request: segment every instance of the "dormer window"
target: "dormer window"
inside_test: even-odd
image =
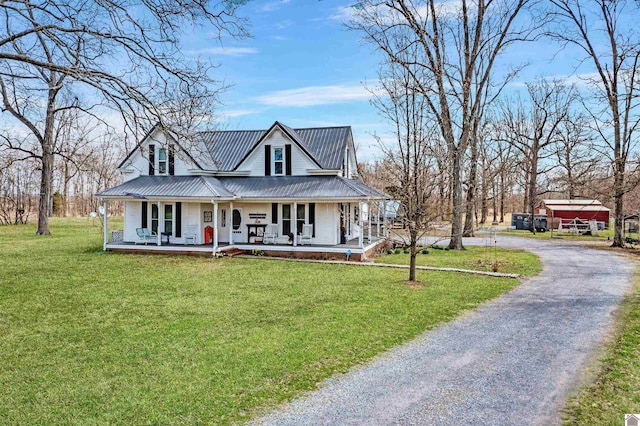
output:
[[[167,172],[167,154],[165,148],[161,148],[159,149],[158,158],[158,173],[162,175],[166,174]]]
[[[284,147],[275,147],[274,150],[273,161],[273,165],[274,175],[284,175]]]

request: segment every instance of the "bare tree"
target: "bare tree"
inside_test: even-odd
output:
[[[360,2],[356,16],[348,26],[365,34],[366,38],[384,53],[390,62],[403,66],[411,77],[411,84],[424,96],[426,108],[436,121],[440,134],[446,144],[450,163],[453,210],[450,249],[463,249],[462,238],[463,229],[462,222],[465,201],[463,195],[463,161],[473,134],[473,126],[486,98],[485,94],[497,59],[507,46],[531,36],[533,29],[530,21],[516,19],[533,0],[504,0],[445,2],[434,0],[391,0],[383,2],[371,0]],[[414,53],[410,56],[406,55],[408,48]]]
[[[506,141],[515,147],[523,155],[527,179],[527,209],[531,216],[531,232],[536,233],[534,215],[538,192],[538,178],[544,171],[540,169],[541,159],[550,156],[554,153],[551,149],[558,140],[558,128],[569,116],[571,106],[575,99],[575,93],[572,87],[568,87],[556,80],[550,82],[540,78],[537,82],[527,84],[528,99],[526,103],[519,97],[516,102],[502,104],[502,117],[503,123],[506,128]]]
[[[236,36],[245,34],[242,22],[235,17],[236,2],[231,0],[212,3],[206,0],[148,0],[142,3],[131,0],[96,2],[65,0],[52,3],[27,0],[7,0],[0,3],[0,24],[5,31],[0,37],[0,90],[2,110],[30,133],[28,147],[11,145],[12,141],[5,139],[10,149],[18,151],[29,150],[41,164],[40,199],[38,213],[38,234],[49,234],[48,214],[51,197],[55,151],[55,128],[58,114],[68,109],[79,109],[98,118],[96,103],[105,103],[123,117],[126,128],[136,135],[151,123],[158,121],[170,128],[164,117],[171,116],[172,109],[181,107],[168,101],[180,93],[214,98],[218,88],[209,73],[211,65],[189,60],[179,53],[180,36],[185,29],[200,25],[214,29],[214,35],[230,34]],[[60,102],[64,93],[72,102]]]
[[[586,3],[578,0],[551,0],[552,8],[548,11],[555,17],[558,27],[549,31],[549,35],[567,46],[575,46],[585,55],[583,62],[588,61],[595,70],[595,76],[586,78],[593,91],[595,101],[589,109],[594,127],[608,150],[607,154],[612,163],[613,175],[613,195],[615,207],[615,232],[613,246],[623,247],[624,194],[634,187],[635,182],[628,182],[627,164],[637,142],[635,134],[640,123],[637,102],[637,89],[640,82],[638,75],[640,54],[640,39],[637,32],[625,26],[624,21],[630,16],[638,16],[638,5],[636,1],[616,0],[598,0]],[[633,25],[636,21],[626,22]]]
[[[558,140],[556,146],[556,153],[557,163],[561,171],[556,179],[568,199],[583,198],[588,193],[588,189],[596,179],[595,175],[599,170],[600,163],[598,153],[594,150],[593,135],[590,131],[588,122],[583,113],[571,113],[558,127]]]
[[[433,137],[432,125],[424,113],[426,99],[412,86],[412,78],[405,68],[388,62],[381,70],[380,77],[382,92],[376,95],[372,102],[384,118],[390,121],[394,127],[394,135],[396,143],[391,146],[380,143],[393,179],[387,183],[386,191],[401,203],[403,213],[401,218],[409,234],[410,257],[409,280],[416,281],[416,257],[419,238],[423,236],[436,214],[433,204],[433,198],[436,181],[432,169],[432,154],[430,150],[430,141]]]

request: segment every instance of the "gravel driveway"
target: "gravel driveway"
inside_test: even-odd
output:
[[[595,250],[559,241],[544,241],[498,236],[498,246],[526,248],[540,256],[545,269],[539,276],[525,280],[521,286],[483,305],[476,310],[404,344],[345,374],[328,380],[319,390],[309,393],[255,422],[267,425],[380,425],[394,424],[421,425],[446,424],[554,424],[560,421],[560,411],[583,369],[589,364],[613,322],[613,312],[630,285],[633,265],[626,259],[609,252]],[[484,244],[484,239],[465,239],[465,244]]]

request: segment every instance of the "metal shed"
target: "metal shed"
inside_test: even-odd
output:
[[[575,199],[573,200],[543,200],[535,210],[535,214],[546,214],[550,219],[550,227],[556,229],[561,220],[563,224],[575,219],[579,219],[584,222],[587,222],[595,220],[598,224],[598,228],[609,228],[610,209],[606,208],[599,200],[581,200]]]

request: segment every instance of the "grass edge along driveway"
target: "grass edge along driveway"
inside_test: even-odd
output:
[[[100,225],[83,219],[52,220],[52,236],[36,237],[34,226],[0,227],[0,354],[0,417],[8,424],[184,424],[203,423],[228,424],[249,419],[261,408],[279,404],[317,386],[319,382],[337,372],[342,372],[519,285],[517,280],[444,272],[418,271],[418,277],[426,286],[416,289],[407,287],[405,270],[268,261],[259,259],[222,259],[102,253]]]
[[[598,365],[596,373],[591,384],[584,386],[570,399],[564,411],[565,415],[563,420],[566,425],[585,424],[602,425],[624,424],[624,414],[640,413],[640,387],[637,383],[640,379],[640,307],[640,265],[634,275],[633,288],[624,299],[618,310],[614,335],[605,350],[605,354]]]

